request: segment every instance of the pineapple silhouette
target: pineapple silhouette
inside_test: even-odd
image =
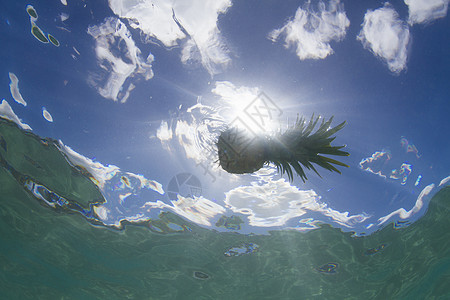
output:
[[[350,153],[340,150],[346,146],[332,146],[331,142],[336,138],[331,136],[333,135],[344,127],[345,121],[331,129],[332,117],[327,121],[323,119],[318,129],[313,134],[313,131],[321,117],[314,118],[314,113],[308,123],[304,118],[297,118],[295,124],[283,133],[280,132],[272,136],[259,136],[252,139],[248,137],[246,132],[237,128],[229,128],[221,133],[216,144],[218,149],[219,162],[221,167],[227,172],[237,174],[252,173],[260,169],[266,164],[271,162],[277,166],[278,171],[282,174],[286,173],[290,181],[293,181],[294,175],[294,171],[299,175],[304,183],[307,178],[304,168],[312,170],[321,177],[313,164],[314,164],[333,172],[341,173],[334,165],[348,167],[348,165],[323,155],[340,156],[348,156]]]

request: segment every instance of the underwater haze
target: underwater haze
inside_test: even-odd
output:
[[[450,299],[450,221],[448,217],[450,204],[450,103],[450,24],[447,0],[359,1],[256,1],[63,0],[57,1],[10,1],[3,3],[0,17],[0,299]],[[289,156],[274,147],[255,148],[251,141],[281,141],[288,148],[297,143],[292,129],[301,117],[307,123],[311,116],[333,121],[315,130],[324,135],[333,132],[332,146],[344,146],[335,169],[316,163],[317,172],[302,161],[305,174],[290,174],[282,160]],[[224,149],[218,138],[231,127],[244,131],[248,143]],[[223,166],[223,155],[232,150],[239,160]],[[258,166],[247,173],[238,171],[256,161]],[[279,159],[263,164],[259,157],[270,155]],[[228,173],[233,168],[242,174]]]

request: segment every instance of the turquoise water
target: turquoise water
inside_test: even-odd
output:
[[[290,231],[274,231],[267,235],[244,235],[236,233],[222,233],[199,227],[171,213],[161,213],[159,218],[138,224],[125,225],[123,230],[108,228],[95,221],[94,205],[103,201],[102,196],[85,171],[71,166],[50,140],[43,140],[32,134],[19,130],[15,124],[0,119],[0,178],[2,193],[0,200],[0,287],[2,299],[446,299],[450,298],[450,221],[448,217],[450,204],[450,187],[442,188],[431,200],[424,216],[409,226],[391,224],[366,237],[358,237],[327,225],[305,233]]]

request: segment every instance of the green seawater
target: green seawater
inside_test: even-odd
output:
[[[59,47],[60,45],[59,41],[54,37],[52,35],[48,34],[48,39],[54,46]]]
[[[38,27],[32,22],[32,27],[31,31],[32,33],[37,39],[43,43],[49,43],[48,39],[45,36],[42,30]]]
[[[174,224],[191,228],[180,233],[155,233],[149,229],[149,224],[127,225],[121,231],[90,223],[79,213],[63,209],[54,209],[34,197],[23,185],[30,178],[66,198],[88,208],[89,203],[101,201],[101,196],[82,172],[71,166],[49,141],[41,140],[31,133],[26,133],[10,122],[0,121],[0,299],[450,299],[450,187],[443,188],[431,199],[426,214],[410,226],[398,229],[391,225],[369,236],[357,237],[327,225],[306,233],[290,231],[275,231],[268,235],[251,236],[234,233],[221,233],[199,227],[171,213],[162,214],[154,224]],[[225,256],[225,252],[232,247],[250,243],[258,244],[258,251],[240,256]]]

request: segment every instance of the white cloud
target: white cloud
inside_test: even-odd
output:
[[[387,2],[384,7],[374,10],[368,10],[365,15],[361,30],[357,38],[363,44],[364,48],[369,49],[377,56],[383,59],[387,64],[390,70],[395,73],[399,73],[406,67],[407,57],[407,49],[410,41],[408,25],[400,19],[398,14]]]
[[[59,17],[60,17],[61,22],[63,22],[69,19],[69,15],[65,13],[60,13]]]
[[[435,185],[434,184],[430,184],[423,189],[418,197],[414,206],[411,210],[407,211],[403,208],[398,209],[385,216],[378,219],[379,223],[378,225],[382,225],[392,217],[397,214],[401,219],[405,219],[409,218],[413,215],[420,211],[423,206],[423,198],[428,195],[429,195]]]
[[[125,172],[126,176],[128,176],[130,180],[131,179],[137,180],[135,186],[135,187],[139,187],[141,189],[150,189],[155,191],[162,195],[165,193],[162,187],[162,186],[163,185],[156,181],[149,179],[145,178],[143,175],[131,173],[132,172]]]
[[[256,98],[259,93],[259,88],[252,88],[244,86],[238,87],[232,83],[228,81],[217,81],[211,93],[213,93],[221,98],[222,105],[226,105],[235,110],[244,110],[247,105]]]
[[[99,94],[106,98],[124,103],[135,86],[131,81],[132,78],[140,77],[147,80],[153,77],[153,73],[151,64],[155,58],[150,53],[146,59],[141,56],[141,52],[137,47],[124,23],[117,19],[112,17],[105,19],[103,24],[90,26],[87,32],[95,39],[96,45],[95,49],[98,60],[103,73],[92,75],[88,80],[91,85],[97,88]]]
[[[11,81],[9,85],[11,94],[13,98],[16,102],[25,106],[27,106],[27,103],[23,98],[19,90],[18,84],[19,80],[15,74],[11,72],[9,72],[9,77]]]
[[[42,109],[42,111],[43,117],[49,122],[53,122],[53,118],[52,116],[44,106]]]
[[[197,141],[199,141],[199,132],[195,130],[199,124],[195,119],[192,124],[187,121],[183,120],[178,120],[176,124],[175,134],[178,138],[178,141],[185,151],[187,158],[193,159],[198,163],[202,162],[204,155],[204,149],[198,145]]]
[[[28,130],[32,130],[30,126],[22,122],[19,117],[15,114],[8,102],[4,99],[0,105],[0,117],[6,118],[7,119],[17,124],[18,125],[23,129]]]
[[[348,227],[353,227],[356,223],[360,223],[366,220],[368,216],[363,214],[348,216],[348,212],[342,213],[327,207],[325,203],[320,203],[320,197],[312,190],[301,190],[282,179],[276,180],[267,179],[261,184],[254,182],[249,186],[241,186],[233,189],[225,193],[226,196],[225,203],[233,212],[248,215],[249,223],[252,226],[264,227],[281,226],[285,225],[288,220],[297,217],[302,216],[309,211],[318,212],[330,218],[338,224]]]
[[[287,22],[282,28],[276,29],[269,33],[269,37],[272,41],[276,41],[281,35],[285,36],[285,47],[295,46],[297,55],[301,60],[310,59],[323,59],[334,52],[330,45],[330,41],[340,41],[344,39],[346,31],[350,24],[343,7],[338,0],[330,0],[328,7],[321,1],[318,5],[318,11],[311,10],[311,1],[306,2],[304,6],[297,9],[294,19]]]
[[[220,73],[221,69],[229,64],[231,60],[225,45],[222,40],[217,24],[219,14],[224,14],[227,10],[232,5],[231,0],[196,0],[174,1],[152,0],[109,0],[109,6],[118,17],[128,19],[130,26],[136,29],[140,29],[145,41],[158,40],[167,47],[171,47],[179,45],[179,40],[188,39],[184,42],[180,60],[185,63],[191,60],[199,60],[210,74]]]
[[[198,224],[209,226],[213,226],[210,221],[215,215],[222,214],[226,211],[222,206],[202,197],[198,197],[194,196],[194,198],[184,197],[177,195],[178,199],[172,202],[173,206],[166,206],[171,209],[176,213]]]
[[[96,162],[82,155],[75,151],[70,147],[66,145],[59,139],[59,147],[60,151],[64,153],[68,160],[73,166],[77,166],[81,167],[88,172],[92,176],[91,180],[95,180],[100,189],[104,188],[106,182],[112,179],[120,170],[117,166],[111,165],[106,166],[100,163],[101,162]]]
[[[125,220],[132,222],[146,221],[150,218],[139,213],[134,215],[123,215],[122,209],[124,201],[132,201],[129,197],[136,199],[142,197],[148,197],[150,194],[142,195],[147,191],[155,191],[161,195],[165,194],[162,185],[157,181],[148,179],[141,175],[123,171],[118,167],[114,165],[105,165],[84,156],[78,153],[65,144],[60,140],[57,148],[62,152],[70,164],[84,173],[99,189],[106,201],[100,205],[95,206],[94,209],[100,221],[107,225],[112,225],[121,228],[121,222]]]
[[[211,92],[220,97],[219,104],[221,113],[229,126],[234,127],[239,127],[244,130],[248,130],[253,134],[267,134],[279,131],[279,118],[282,112],[275,102],[270,99],[267,95],[261,92],[259,88],[255,87],[237,86],[228,81],[217,81]]]
[[[161,201],[151,202],[146,202],[142,208],[148,207],[148,211],[151,211],[153,209],[170,209],[175,213],[190,220],[200,225],[208,226],[212,226],[211,221],[216,215],[225,213],[225,208],[222,206],[214,202],[203,197],[198,197],[194,196],[194,198],[188,197],[182,197],[181,195],[177,195],[177,200],[171,200],[171,205],[166,204]]]
[[[426,23],[430,22],[436,19],[445,17],[447,14],[449,0],[403,0],[408,7],[409,11],[409,18],[408,20],[409,24]]]
[[[439,186],[443,186],[447,184],[449,181],[450,183],[450,176],[448,176],[444,178],[440,181]]]
[[[96,213],[100,220],[105,221],[107,221],[109,217],[108,215],[110,212],[110,210],[101,205],[99,206],[94,206],[93,208],[95,213]]]
[[[215,135],[214,131],[224,122],[219,121],[220,117],[214,112],[212,107],[198,103],[188,109],[187,113],[181,113],[178,120],[173,123],[173,127],[169,128],[167,122],[163,120],[155,135],[161,142],[163,146],[166,150],[171,151],[180,147],[188,159],[193,159],[198,164],[215,165],[210,162],[218,159],[215,157],[214,140]]]
[[[156,181],[148,179],[141,175],[128,172],[121,171],[120,168],[114,165],[104,165],[80,154],[59,140],[59,144],[58,147],[60,151],[64,153],[69,162],[73,165],[85,170],[90,174],[90,178],[100,189],[108,200],[113,200],[108,198],[113,196],[113,192],[107,189],[112,185],[115,192],[120,192],[122,195],[131,190],[135,194],[142,189],[150,189],[159,193],[160,194],[165,194],[161,184]],[[119,185],[112,183],[115,177],[120,179],[121,184]]]
[[[170,128],[169,127],[167,122],[166,121],[162,121],[160,126],[157,130],[156,137],[162,141],[167,141],[172,139],[172,129]]]
[[[125,18],[129,20],[129,23],[132,28],[141,30],[145,38],[150,39],[151,37],[155,38],[168,47],[177,46],[177,40],[187,37],[173,20],[173,11],[174,4],[170,1],[151,1],[131,0],[127,1],[117,0],[110,0],[109,5],[115,14],[121,18]]]

